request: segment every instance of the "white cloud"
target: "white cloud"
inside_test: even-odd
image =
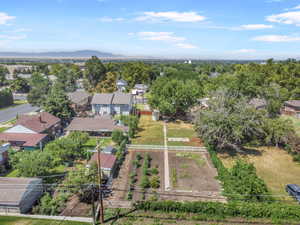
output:
[[[0,39],[1,41],[5,41],[20,40],[25,39],[27,37],[24,33],[23,35],[0,35]]]
[[[10,17],[7,13],[1,12],[0,13],[0,25],[4,25],[8,23],[7,22],[15,19],[17,17],[11,16]]]
[[[194,49],[199,48],[197,46],[187,43],[177,43],[176,46],[180,48],[187,49]]]
[[[256,41],[271,42],[296,42],[300,41],[300,36],[297,37],[297,36],[278,35],[266,35],[262,36],[258,36],[252,39]]]
[[[257,51],[254,49],[241,49],[234,51],[234,53],[254,53]]]
[[[270,22],[273,22],[285,24],[292,24],[298,26],[300,26],[300,11],[292,11],[294,12],[289,12],[278,14],[276,14],[269,16],[266,17],[266,20]]]
[[[179,37],[173,34],[175,33],[171,32],[138,32],[137,35],[138,35],[140,39],[144,40],[159,41],[176,42],[184,41],[187,40],[183,37]]]
[[[108,17],[104,17],[97,19],[101,22],[121,22],[125,20],[125,19],[120,17],[116,18]]]
[[[143,12],[142,16],[136,18],[137,21],[164,21],[183,22],[198,22],[206,20],[206,17],[200,15],[196,12],[178,12],[174,11],[160,12],[155,12],[152,11],[148,12]]]
[[[237,30],[254,30],[269,29],[273,28],[273,25],[259,24],[245,24],[247,25],[242,25],[238,27],[234,28]]]
[[[300,9],[300,5],[297,6],[292,9]]]

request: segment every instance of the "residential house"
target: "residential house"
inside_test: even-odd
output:
[[[121,92],[125,91],[128,85],[127,81],[126,81],[122,79],[119,80],[118,81],[117,79],[116,84],[118,91],[122,91]]]
[[[78,90],[74,92],[68,94],[69,100],[70,100],[72,104],[71,107],[73,108],[77,115],[82,116],[84,116],[86,113],[90,108],[90,103],[91,97],[89,93],[83,90]]]
[[[143,95],[147,92],[149,87],[147,85],[143,84],[136,84],[134,87],[133,91],[132,89],[132,94],[135,95]]]
[[[0,141],[2,141],[9,142],[11,146],[18,149],[29,150],[42,149],[45,143],[47,143],[49,139],[47,134],[26,133],[16,133],[12,132],[10,133],[2,132],[4,133],[0,133]]]
[[[133,99],[131,94],[121,93],[115,93],[113,98],[112,105],[112,115],[116,115],[114,114],[121,115],[130,115],[132,108],[133,103]]]
[[[119,122],[112,119],[111,117],[107,116],[103,116],[99,117],[100,116],[93,118],[74,118],[66,129],[67,132],[78,131],[86,132],[90,134],[92,136],[110,136],[113,131],[117,129],[121,130],[126,133],[127,131],[128,133],[128,127],[120,124]]]
[[[8,161],[8,151],[11,145],[8,143],[1,144],[0,142],[0,165],[5,166],[7,165]]]
[[[92,108],[94,115],[101,115],[99,116],[108,115],[129,115],[131,112],[133,104],[133,99],[131,94],[121,93],[119,93],[115,92],[117,93],[112,93],[106,94],[108,93],[95,94],[91,102]]]
[[[265,109],[267,105],[267,103],[265,99],[256,98],[252,98],[249,102],[249,106],[250,105],[254,107],[258,110],[261,109]]]
[[[0,212],[13,213],[27,213],[33,206],[38,200],[41,196],[43,192],[42,179],[34,178],[14,178],[0,177],[1,190],[0,193]]]
[[[9,142],[12,146],[21,149],[30,150],[38,148],[42,149],[45,143],[52,139],[59,136],[62,132],[61,120],[47,112],[40,112],[42,113],[27,115],[21,115],[17,120],[14,126],[0,134],[0,140]]]
[[[92,108],[94,115],[102,115],[100,116],[107,115],[112,115],[112,102],[114,95],[115,94],[107,93],[99,93],[94,95],[91,102]]]
[[[116,166],[117,159],[116,156],[112,155],[113,154],[100,153],[100,160],[101,170],[105,177],[109,179],[112,179]],[[93,165],[91,164],[98,164],[98,153],[94,153],[91,158],[91,159],[88,164],[89,164],[89,167]]]
[[[18,118],[14,127],[5,131],[7,133],[26,133],[41,134],[41,133],[49,135],[49,137],[53,138],[58,137],[61,133],[62,132],[61,119],[58,118],[47,112],[40,112],[40,113],[20,115]]]
[[[281,113],[284,114],[288,115],[292,115],[298,118],[300,118],[300,100],[292,100],[284,102],[284,105],[282,109],[281,108]]]

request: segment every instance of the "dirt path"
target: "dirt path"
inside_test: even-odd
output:
[[[169,191],[171,189],[170,184],[170,180],[169,163],[169,158],[167,142],[167,127],[165,122],[164,124],[163,130],[164,132],[164,145],[165,149],[164,152],[164,165],[165,177],[164,175],[165,179],[165,191]]]

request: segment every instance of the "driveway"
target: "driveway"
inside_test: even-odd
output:
[[[22,104],[24,105],[19,105],[15,107],[7,108],[9,109],[0,110],[0,123],[1,123],[14,119],[17,115],[27,113],[33,112],[39,110],[39,107],[34,107],[29,104]]]

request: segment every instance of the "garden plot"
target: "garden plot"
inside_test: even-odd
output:
[[[210,192],[214,192],[219,193],[221,188],[218,181],[214,178],[218,175],[215,169],[212,165],[207,159],[208,155],[207,153],[200,153],[178,152],[169,153],[170,175],[172,191],[183,192],[197,192],[201,193]]]

